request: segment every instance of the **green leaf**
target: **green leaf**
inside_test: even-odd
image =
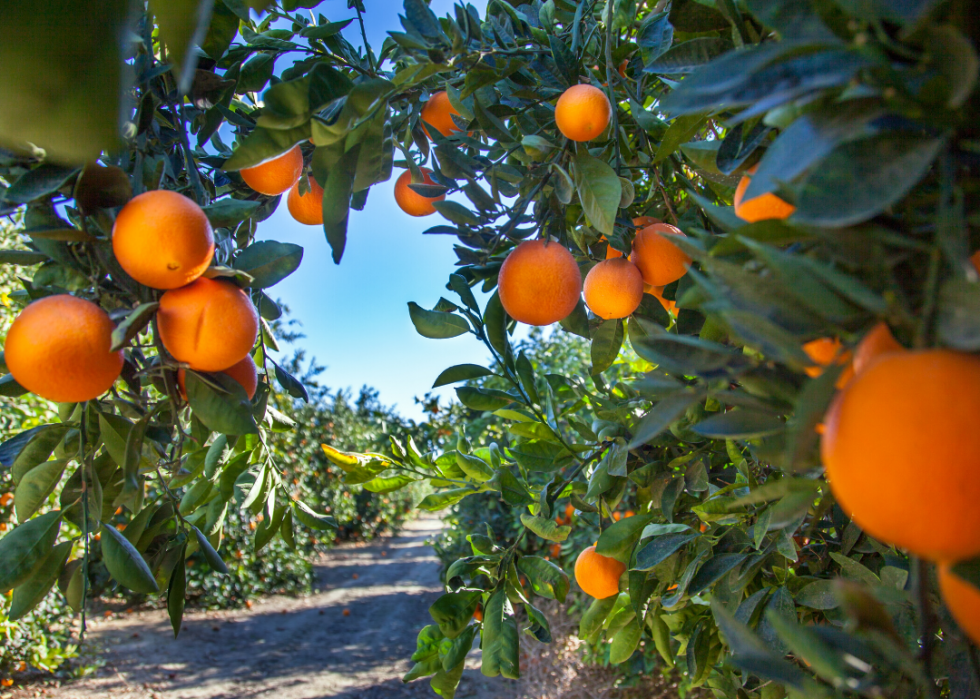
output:
[[[824,610],[834,609],[840,606],[840,601],[835,593],[833,580],[815,580],[801,588],[796,594],[794,599],[797,605],[803,606],[811,609]]]
[[[435,388],[454,383],[487,376],[494,375],[492,371],[479,365],[469,364],[461,364],[449,368],[440,373],[432,387]]]
[[[517,624],[512,605],[506,594],[505,590],[501,588],[491,595],[484,610],[484,618],[482,632],[482,674],[489,677],[502,676],[512,679],[519,679],[519,636]]]
[[[716,37],[698,37],[680,43],[672,47],[653,62],[644,67],[645,72],[661,75],[674,75],[691,73],[732,48],[731,42],[725,39]]]
[[[208,206],[202,208],[214,228],[233,227],[254,215],[262,204],[260,200],[243,200],[225,197]]]
[[[324,221],[323,226],[326,239],[331,248],[334,264],[339,264],[345,249],[351,197],[353,193],[359,147],[355,147],[340,154],[333,166],[329,168],[324,179],[322,208]],[[314,154],[314,175],[318,174],[317,153],[322,150],[326,152],[332,149],[318,147]]]
[[[159,302],[149,302],[139,306],[129,313],[123,321],[113,329],[110,351],[115,352],[127,346],[150,322],[159,306]]]
[[[250,287],[264,289],[274,285],[294,272],[300,265],[303,255],[303,248],[298,245],[273,241],[259,241],[248,246],[237,256],[234,262],[234,268],[248,273],[254,279]]]
[[[174,64],[180,92],[185,94],[189,92],[197,61],[193,47],[202,43],[206,37],[211,18],[212,8],[216,0],[149,0],[150,9],[156,19],[161,40],[166,45],[168,57]]]
[[[207,538],[196,526],[192,526],[192,530],[199,547],[205,558],[210,568],[215,572],[221,574],[228,574],[228,568]]]
[[[10,264],[28,266],[34,265],[45,261],[50,258],[44,253],[27,250],[7,249],[0,249],[0,264]]]
[[[302,126],[287,130],[256,127],[237,147],[229,159],[222,163],[221,169],[227,172],[235,171],[255,166],[272,159],[288,151],[295,145],[310,138],[311,132],[309,123]]]
[[[451,313],[439,311],[427,311],[414,302],[409,302],[408,306],[411,319],[418,333],[424,337],[435,339],[443,339],[455,337],[470,331],[470,327],[466,320],[460,316]]]
[[[597,631],[601,628],[603,623],[619,599],[618,595],[613,595],[607,598],[594,600],[580,620],[578,637],[582,640],[587,640]]]
[[[626,517],[604,529],[599,537],[596,546],[596,553],[611,557],[623,562],[628,562],[633,548],[640,537],[644,528],[652,519],[652,515],[643,514]]]
[[[593,228],[608,236],[612,235],[616,215],[622,192],[622,187],[618,177],[609,164],[590,155],[584,148],[574,159],[574,181],[585,213]]]
[[[494,389],[485,389],[465,386],[455,389],[458,399],[466,406],[474,410],[485,411],[493,411],[504,407],[515,401],[514,397],[502,391]]]
[[[20,480],[16,487],[14,502],[15,510],[18,521],[25,522],[42,506],[60,481],[67,465],[69,459],[60,459],[43,462],[26,473]]]
[[[445,509],[455,504],[468,495],[475,494],[476,490],[472,488],[455,488],[435,492],[427,495],[415,508],[426,511],[437,511]]]
[[[53,547],[42,559],[30,579],[14,589],[7,616],[8,620],[12,622],[20,619],[36,607],[46,596],[62,572],[72,548],[72,542],[66,541]]]
[[[135,592],[144,593],[158,592],[159,587],[145,560],[132,544],[113,526],[103,522],[101,528],[101,546],[104,563],[110,574],[117,582]]]
[[[452,222],[460,225],[477,226],[480,224],[479,218],[463,205],[458,202],[446,200],[432,202],[432,205],[443,217]]]
[[[481,482],[485,482],[491,479],[494,475],[494,471],[488,463],[482,459],[474,455],[456,452],[456,464],[466,475],[469,479]]]
[[[517,562],[518,569],[526,576],[535,594],[550,599],[554,599],[560,602],[564,602],[570,587],[569,577],[560,567],[549,561],[537,556],[521,556]]]
[[[73,167],[67,167],[49,163],[44,163],[26,172],[14,181],[12,185],[4,192],[3,198],[9,202],[24,204],[56,192],[78,173],[80,169]]]
[[[869,219],[901,200],[927,173],[944,144],[944,139],[891,132],[840,145],[811,172],[801,187],[793,220],[814,225],[839,227],[852,225]]]
[[[609,662],[614,665],[623,663],[630,658],[638,646],[642,636],[642,630],[637,619],[635,617],[613,636],[609,653]]]
[[[542,471],[547,472],[554,471],[562,467],[572,456],[564,447],[549,441],[533,440],[509,446],[508,450],[522,468],[531,471]]]
[[[167,594],[167,608],[175,639],[178,637],[182,624],[182,619],[185,605],[186,587],[186,570],[185,565],[186,543],[180,549],[174,568],[170,575]]]
[[[651,570],[688,543],[700,536],[699,532],[691,531],[683,533],[668,534],[654,538],[637,551],[634,570]]]
[[[571,531],[571,527],[566,525],[559,526],[552,518],[547,518],[538,516],[534,516],[524,513],[520,517],[522,523],[527,528],[542,538],[551,541],[560,542],[566,540]]]
[[[595,376],[610,367],[619,355],[625,336],[622,319],[605,320],[592,331],[591,356],[592,363],[591,372]]]
[[[472,618],[481,597],[481,593],[474,591],[468,591],[457,593],[446,593],[439,597],[429,608],[430,615],[446,638],[454,639],[466,628]]]
[[[726,413],[717,414],[691,426],[692,431],[702,435],[718,439],[751,439],[775,434],[785,429],[786,424],[777,417],[771,414],[749,409],[736,408]]]
[[[45,150],[50,159],[62,162],[82,162],[96,159],[102,151],[114,151],[120,140],[119,130],[122,98],[125,88],[121,37],[128,29],[130,4],[124,0],[76,0],[66,12],[64,6],[48,0],[37,3],[7,4],[4,9],[3,34],[0,44],[0,65],[4,66],[0,80],[0,94],[12,96],[0,105],[0,139],[5,145],[31,143]]]
[[[293,501],[292,506],[296,518],[304,525],[312,529],[321,530],[337,529],[337,524],[333,517],[323,514],[317,513],[304,503],[297,501]]]
[[[406,473],[402,473],[391,477],[377,477],[363,484],[364,489],[377,494],[385,494],[397,491],[410,484],[419,480]]]
[[[687,593],[692,596],[696,595],[713,585],[730,572],[740,565],[747,558],[749,554],[739,553],[718,554],[706,561],[698,570],[690,582]]]
[[[235,380],[224,374],[210,374],[206,376],[187,369],[185,379],[188,401],[194,413],[207,427],[216,432],[231,435],[257,434],[258,430],[252,411],[252,407],[244,388]]]
[[[634,449],[652,440],[665,430],[685,413],[690,407],[704,398],[699,394],[687,391],[683,391],[669,395],[653,405],[651,409],[632,429],[633,437],[628,445],[628,449]]]
[[[61,521],[61,511],[52,511],[39,516],[16,527],[0,539],[0,593],[4,593],[23,584],[29,579],[56,541]]]
[[[13,479],[16,485],[22,476],[39,464],[47,460],[64,437],[70,427],[65,424],[54,423],[33,428],[20,433],[0,445],[0,460],[5,466],[10,466]]]
[[[658,147],[653,162],[658,163],[664,160],[678,149],[680,145],[689,141],[701,128],[706,120],[703,115],[694,114],[679,116],[673,120]]]

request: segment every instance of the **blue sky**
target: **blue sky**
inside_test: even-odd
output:
[[[403,415],[420,419],[422,412],[412,399],[423,396],[443,369],[458,363],[487,363],[488,352],[471,334],[447,340],[430,340],[417,335],[408,315],[407,303],[412,300],[430,309],[441,297],[456,298],[444,287],[457,259],[453,251],[454,237],[422,235],[424,230],[443,221],[438,214],[417,219],[402,212],[393,201],[393,186],[398,170],[389,181],[372,186],[364,212],[351,211],[346,251],[340,265],[335,265],[320,226],[304,226],[291,219],[284,201],[274,215],[259,226],[259,238],[295,243],[304,247],[304,259],[298,271],[269,291],[291,308],[292,317],[301,321],[305,337],[296,344],[328,368],[320,379],[333,389],[368,385],[379,389],[382,402],[395,405]],[[387,30],[399,30],[400,0],[366,0],[365,24],[369,40],[377,54]],[[355,15],[344,0],[327,0],[313,10],[335,22]],[[431,7],[439,17],[452,11],[451,0],[432,0]],[[344,30],[344,37],[356,45],[362,45],[356,21]],[[436,392],[447,398],[455,396],[450,387]],[[486,0],[473,3],[482,13]]]

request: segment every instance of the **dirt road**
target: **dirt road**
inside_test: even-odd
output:
[[[400,536],[384,539],[370,545],[340,547],[316,563],[315,593],[305,598],[271,597],[256,602],[251,610],[186,613],[179,643],[175,642],[165,611],[147,611],[93,625],[92,636],[108,647],[107,664],[96,676],[56,689],[47,689],[43,696],[70,699],[109,697],[113,699],[222,699],[243,698],[308,699],[382,699],[434,697],[426,679],[405,686],[399,677],[410,668],[417,630],[431,621],[427,609],[440,593],[437,558],[425,541],[439,532],[440,520],[427,517],[408,523]],[[463,699],[509,699],[515,690],[500,678],[488,679],[480,675],[478,661],[472,656],[456,697]],[[36,696],[33,691],[23,690],[14,696]]]

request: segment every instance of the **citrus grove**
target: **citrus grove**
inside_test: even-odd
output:
[[[33,394],[57,403],[58,418],[0,444],[0,462],[13,475],[17,526],[0,539],[0,591],[12,590],[11,618],[27,613],[55,587],[83,617],[90,591],[113,586],[164,597],[177,634],[184,609],[187,556],[200,550],[217,576],[227,571],[218,551],[230,509],[264,515],[254,532],[255,551],[277,537],[292,547],[298,532],[339,526],[294,494],[267,445],[270,435],[299,428],[287,413],[308,396],[302,382],[269,357],[270,326],[282,313],[267,291],[301,265],[302,248],[266,239],[261,224],[282,201],[299,223],[321,226],[336,263],[342,262],[351,211],[371,206],[371,186],[394,178],[394,200],[406,216],[434,217],[428,233],[455,236],[458,261],[443,298],[407,305],[417,332],[435,340],[470,335],[487,349],[488,365],[457,364],[434,378],[434,387],[458,384],[457,433],[439,443],[393,436],[384,450],[357,454],[323,443],[323,456],[377,498],[410,486],[429,488],[417,509],[439,511],[490,502],[506,525],[474,524],[419,637],[406,682],[426,676],[438,696],[453,697],[468,653],[478,644],[486,676],[520,677],[521,645],[553,640],[538,600],[586,600],[578,632],[594,658],[630,673],[675,671],[686,689],[703,686],[724,699],[800,697],[971,697],[980,692],[980,361],[980,279],[971,257],[980,247],[978,99],[980,8],[968,0],[672,0],[489,0],[485,14],[463,3],[438,18],[422,0],[404,0],[400,24],[376,51],[366,44],[361,0],[349,0],[349,16],[327,19],[305,0],[150,1],[147,8],[83,0],[69,9],[45,0],[0,9],[0,65],[34,67],[0,71],[1,212],[17,221],[28,249],[0,251],[4,264],[41,264],[27,280],[4,350],[3,396]],[[531,357],[513,336],[519,325],[556,327],[554,343],[588,343],[588,366],[562,372],[548,356]],[[119,507],[129,519],[124,530],[105,523]]]

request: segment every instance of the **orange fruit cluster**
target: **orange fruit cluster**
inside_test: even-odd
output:
[[[213,234],[207,216],[195,202],[174,191],[156,190],[135,196],[120,211],[113,226],[112,245],[117,262],[128,275],[142,285],[165,291],[160,298],[156,319],[159,338],[174,359],[200,371],[231,371],[246,360],[258,335],[258,313],[246,294],[231,282],[208,279],[202,275],[211,263],[214,250]],[[114,326],[107,313],[94,303],[69,295],[54,295],[32,302],[13,322],[4,347],[7,366],[20,385],[39,396],[58,402],[81,402],[94,399],[109,390],[122,371],[124,360],[122,351],[111,351]],[[257,379],[250,357],[251,377],[242,372],[240,380],[253,395]]]

